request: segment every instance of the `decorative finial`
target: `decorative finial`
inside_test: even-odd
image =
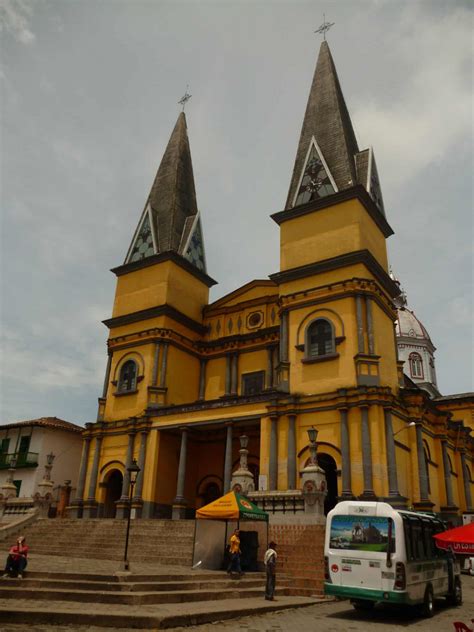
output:
[[[321,26],[315,31],[315,33],[319,33],[323,35],[323,39],[326,40],[326,33],[335,23],[326,22],[325,18],[325,14],[323,14],[323,22]]]
[[[185,106],[187,102],[192,96],[192,95],[188,93],[189,84],[188,86],[187,84],[186,89],[184,96],[177,102],[184,107],[181,108],[184,113]]]

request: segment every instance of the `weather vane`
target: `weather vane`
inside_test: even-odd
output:
[[[323,14],[323,22],[321,26],[315,31],[315,33],[319,33],[323,35],[324,40],[326,40],[326,33],[335,23],[326,22],[325,18],[325,14]]]
[[[188,93],[189,84],[188,86],[187,84],[186,90],[184,96],[177,102],[184,107],[181,108],[184,113],[185,106],[187,102],[192,96],[192,95]]]

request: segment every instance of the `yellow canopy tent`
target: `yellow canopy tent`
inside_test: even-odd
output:
[[[249,500],[233,491],[232,491],[196,511],[196,519],[224,520],[236,520],[237,522],[243,519],[268,522],[268,514],[260,509]]]

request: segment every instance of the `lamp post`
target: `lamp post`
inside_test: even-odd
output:
[[[134,487],[136,483],[138,475],[141,470],[137,463],[135,459],[133,459],[132,463],[127,469],[129,476],[130,489],[129,496],[129,509],[128,514],[126,536],[124,556],[123,564],[124,570],[129,570],[129,562],[127,558],[128,554],[128,548],[130,527],[131,517],[132,503],[133,493]]]
[[[391,436],[395,437],[398,434],[404,430],[405,430],[410,427],[416,426],[416,423],[413,421],[408,424],[408,425],[403,427],[396,432]]]
[[[313,426],[307,430],[310,444],[309,445],[309,449],[311,457],[311,465],[317,465],[317,459],[316,455],[317,449],[317,445],[316,443],[318,432]]]

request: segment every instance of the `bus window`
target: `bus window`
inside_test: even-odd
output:
[[[378,552],[387,552],[388,544],[387,546],[389,532],[388,525],[390,519],[385,517],[344,515],[336,515],[332,518],[330,530],[330,548],[352,550]],[[395,552],[395,526],[392,522],[392,543],[391,552]]]
[[[412,544],[413,540],[411,530],[411,526],[410,521],[408,516],[402,515],[403,523],[404,526],[405,544],[407,560],[412,561],[414,557],[413,545]]]

